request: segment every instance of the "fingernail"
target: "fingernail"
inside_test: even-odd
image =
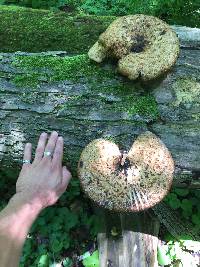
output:
[[[59,136],[58,139],[59,141],[63,141],[63,137]]]
[[[30,143],[26,143],[26,146],[31,146],[33,144]]]
[[[40,135],[44,136],[48,133],[44,132]]]
[[[57,131],[53,131],[52,134],[53,135],[58,135]]]

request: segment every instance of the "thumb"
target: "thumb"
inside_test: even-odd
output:
[[[63,166],[62,171],[62,187],[66,189],[70,181],[72,176],[71,175],[71,174],[66,167],[67,166]]]

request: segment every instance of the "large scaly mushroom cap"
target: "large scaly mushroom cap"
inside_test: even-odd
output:
[[[132,15],[121,17],[112,22],[105,32],[100,35],[99,39],[89,51],[88,54],[91,59],[100,63],[107,57],[119,59],[118,66],[118,71],[132,80],[139,78],[144,81],[155,79],[172,68],[176,61],[179,53],[179,40],[175,32],[170,28],[168,24],[157,18],[152,16],[143,15]]]
[[[97,139],[88,144],[83,151],[80,158],[78,166],[78,173],[81,183],[83,189],[88,196],[99,205],[112,210],[119,211],[128,211],[137,212],[151,207],[161,201],[168,192],[172,183],[174,168],[174,162],[168,150],[159,138],[150,132],[145,132],[136,139],[128,153],[121,153],[117,145],[109,141],[102,139]]]

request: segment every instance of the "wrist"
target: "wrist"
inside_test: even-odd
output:
[[[33,217],[33,218],[38,216],[42,209],[42,206],[38,203],[40,202],[29,200],[28,199],[24,194],[20,193],[16,193],[10,200],[8,204],[8,208],[9,206],[12,210],[13,208],[17,211],[23,209],[29,216]]]
[[[15,240],[18,244],[23,244],[24,241],[26,237],[31,226],[39,214],[41,210],[42,209],[38,206],[33,204],[26,201],[24,197],[21,193],[16,193],[10,200],[8,204],[1,213],[0,216],[0,236],[2,235],[9,236],[10,241],[11,240]]]

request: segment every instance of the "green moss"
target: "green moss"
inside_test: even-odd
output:
[[[15,75],[15,77],[13,79],[14,82],[17,86],[22,87],[36,87],[38,83],[38,75],[33,73],[32,74],[28,74],[24,75],[25,74],[19,75]]]
[[[122,109],[123,109],[127,111],[129,115],[137,114],[146,115],[154,115],[156,119],[158,115],[159,115],[157,107],[157,104],[154,97],[150,95],[145,95],[147,96],[138,96],[140,97],[132,96],[126,97],[124,100],[125,106],[124,104]]]
[[[135,115],[139,115],[138,119],[139,121],[144,119],[145,117],[148,121],[148,119],[151,118],[151,120],[155,120],[159,117],[159,113],[156,101],[154,97],[148,94],[143,96],[138,96],[134,94],[122,96],[121,95],[121,100],[122,101],[116,102],[112,105],[111,106],[111,110],[115,110],[117,111],[124,112],[127,114],[127,118],[129,118]]]
[[[70,54],[76,54],[86,52],[94,43],[98,38],[98,37],[114,19],[114,17],[99,17],[86,15],[70,16],[63,12],[52,12],[45,10],[37,10],[26,8],[0,6],[0,49],[2,52],[25,51],[33,52],[50,51],[66,51]]]
[[[35,86],[41,82],[52,82],[66,80],[70,80],[75,82],[80,81],[85,78],[86,79],[90,78],[96,82],[99,81],[96,79],[104,80],[104,78],[113,77],[115,72],[112,70],[109,71],[102,68],[98,65],[90,60],[87,55],[79,55],[72,57],[48,56],[16,56],[14,61],[13,61],[12,65],[19,69],[23,71],[23,74],[16,74],[13,80],[15,84],[21,87],[29,86],[31,87]]]
[[[143,121],[156,120],[159,115],[156,102],[153,96],[152,96],[147,93],[142,96],[138,93],[142,90],[140,86],[131,82],[117,74],[114,65],[99,65],[89,59],[87,55],[80,55],[71,57],[49,56],[43,56],[39,55],[31,56],[16,56],[12,64],[17,70],[19,74],[15,74],[12,80],[17,86],[33,88],[43,83],[49,83],[69,80],[75,84],[80,83],[85,84],[87,89],[77,95],[76,94],[71,96],[66,103],[59,107],[62,110],[74,109],[79,103],[83,108],[83,112],[87,114],[88,102],[88,93],[89,93],[91,103],[99,103],[94,110],[96,110],[104,116],[105,112],[116,112],[124,113],[124,119],[129,119],[138,114],[138,118],[135,117],[136,121]]]

